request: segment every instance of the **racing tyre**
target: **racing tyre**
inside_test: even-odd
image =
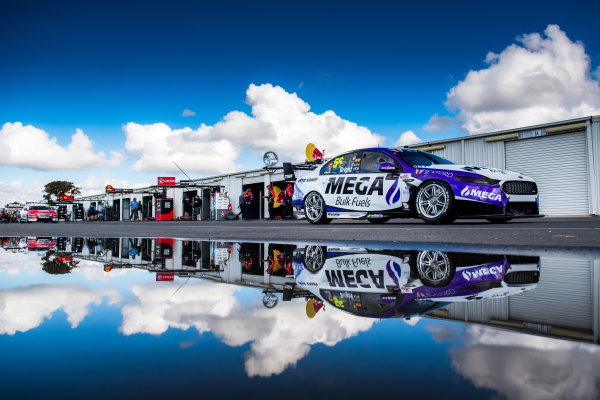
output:
[[[434,287],[443,287],[448,285],[454,277],[455,271],[455,267],[450,256],[447,253],[438,251],[423,251],[418,253],[415,266],[419,277],[425,286]]]
[[[424,222],[431,224],[452,223],[456,218],[453,210],[454,198],[450,188],[446,183],[439,181],[432,181],[423,184],[418,190],[415,201],[415,208],[418,215]]]
[[[304,254],[304,265],[307,270],[313,273],[318,272],[323,266],[325,262],[327,253],[327,246],[322,246],[310,245],[306,247]]]
[[[491,217],[485,219],[491,223],[497,223],[495,224],[501,223],[505,223],[513,219],[510,217]]]
[[[370,218],[366,219],[371,223],[376,224],[381,224],[385,223],[391,219],[392,218],[386,217],[382,218]]]
[[[304,209],[306,218],[310,223],[315,224],[326,224],[332,221],[326,217],[327,214],[325,202],[321,195],[315,192],[311,192],[306,196],[305,201]]]

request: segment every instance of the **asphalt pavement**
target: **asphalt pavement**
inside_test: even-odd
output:
[[[337,220],[328,225],[311,225],[306,220],[290,221],[271,221],[267,220],[245,221],[158,221],[117,222],[23,223],[0,224],[0,236],[62,236],[85,237],[162,237],[248,241],[266,241],[316,243],[326,242],[340,245],[395,248],[404,247],[418,248],[432,246],[442,249],[461,249],[465,251],[487,249],[492,252],[517,251],[522,253],[551,254],[567,253],[576,256],[600,258],[600,217],[571,217],[557,218],[546,217],[537,219],[521,219],[502,224],[492,224],[482,220],[459,220],[449,225],[429,225],[417,220],[393,220],[383,224],[372,224],[367,221]]]

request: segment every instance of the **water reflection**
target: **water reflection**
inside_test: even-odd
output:
[[[307,375],[311,365],[331,348],[336,350],[341,342],[353,343],[354,354],[368,365],[373,365],[360,346],[370,347],[375,355],[380,341],[397,358],[418,356],[407,349],[406,343],[431,355],[424,364],[447,363],[445,375],[455,374],[467,380],[472,390],[485,389],[511,398],[594,397],[598,392],[598,347],[586,343],[598,343],[598,280],[598,260],[581,260],[587,265],[564,269],[569,260],[554,260],[530,256],[481,254],[428,250],[386,250],[319,245],[178,240],[170,238],[25,238],[1,238],[4,251],[0,251],[0,333],[5,335],[28,334],[44,328],[56,315],[64,314],[71,328],[78,328],[85,322],[100,324],[97,319],[118,311],[118,321],[104,322],[104,331],[114,329],[123,337],[134,338],[149,334],[169,342],[177,331],[179,350],[210,349],[186,333],[195,329],[199,338],[209,333],[227,346],[241,350],[243,358],[233,362],[243,365],[246,376],[274,377],[297,369]],[[558,291],[554,285],[567,288],[576,287],[577,293]],[[180,355],[192,368],[199,360]]]

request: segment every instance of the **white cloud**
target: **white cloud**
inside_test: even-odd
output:
[[[355,148],[382,145],[384,138],[357,124],[340,118],[332,111],[316,114],[310,111],[310,106],[294,93],[288,93],[283,88],[269,84],[257,86],[253,84],[248,87],[246,102],[252,107],[251,116],[239,111],[231,111],[218,123],[212,126],[202,124],[198,129],[173,129],[162,123],[143,125],[130,122],[123,127],[127,137],[126,149],[139,158],[133,168],[137,171],[176,171],[175,162],[187,170],[199,173],[218,173],[231,172],[241,168],[234,162],[242,151],[251,150],[261,153],[267,150],[275,150],[283,160],[302,161],[305,156],[305,145],[312,141],[319,148],[326,149],[328,155]]]
[[[401,134],[401,135],[395,144],[395,147],[402,147],[413,144],[420,143],[423,141],[411,130],[410,130]]]
[[[249,376],[269,376],[282,373],[286,368],[294,365],[310,351],[310,346],[319,343],[331,346],[362,331],[368,330],[374,323],[373,319],[358,318],[336,310],[322,310],[312,319],[308,319],[305,312],[305,302],[299,299],[289,302],[281,302],[273,309],[265,309],[259,301],[251,307],[244,306],[235,298],[234,293],[240,289],[235,286],[209,282],[200,282],[187,285],[174,296],[178,284],[164,285],[134,285],[131,289],[136,299],[123,307],[123,323],[120,331],[127,335],[139,333],[161,334],[169,328],[185,329],[194,328],[200,333],[211,331],[229,346],[240,346],[250,342],[250,349],[245,355],[245,368]],[[263,296],[257,291],[257,296]]]
[[[182,113],[182,116],[187,117],[195,116],[197,115],[196,112],[193,111],[188,109],[184,109]]]
[[[448,130],[451,126],[453,121],[451,117],[447,116],[440,117],[437,112],[431,117],[427,123],[423,128],[424,131],[433,132],[442,132]]]
[[[476,387],[492,389],[511,399],[581,399],[598,398],[599,393],[596,383],[600,377],[600,350],[598,346],[542,337],[533,335],[495,330],[471,325],[466,332],[467,346],[451,348],[450,353],[455,370],[474,383]]]
[[[138,188],[147,187],[151,185],[150,183],[131,183],[123,179],[115,178],[110,172],[106,172],[100,175],[90,175],[75,185],[81,188],[81,196],[93,195],[105,192],[105,187],[109,184],[116,188],[130,188],[134,189]]]
[[[77,129],[75,134],[71,137],[71,141],[67,147],[60,146],[55,137],[51,137],[47,132],[30,125],[23,126],[22,122],[5,123],[0,131],[0,147],[2,151],[2,157],[0,157],[0,164],[40,170],[81,170],[96,167],[116,167],[125,159],[122,154],[112,151],[110,161],[103,152],[93,152],[94,144],[82,130]]]
[[[23,203],[27,201],[37,201],[42,199],[43,195],[43,187],[45,186],[37,181],[33,181],[27,185],[18,180],[7,182],[8,183],[0,181],[0,207],[4,207],[5,204],[15,201]]]
[[[76,285],[32,285],[34,286],[16,288],[0,291],[0,334],[7,334],[12,335],[18,332],[25,332],[39,326],[45,318],[50,318],[55,311],[62,309],[67,315],[67,319],[73,328],[77,327],[82,320],[89,314],[89,304],[100,304],[105,296],[109,298],[109,304],[113,304],[120,299],[118,292],[113,289],[94,289]]]
[[[557,25],[548,25],[543,36],[537,33],[527,34],[517,38],[518,44],[511,44],[499,54],[489,52],[485,60],[489,67],[481,70],[469,71],[464,81],[459,82],[447,95],[446,107],[461,111],[458,116],[463,128],[470,133],[478,133],[591,115],[600,113],[600,88],[597,80],[592,79],[590,60],[581,42],[572,42]]]

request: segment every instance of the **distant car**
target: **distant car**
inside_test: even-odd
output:
[[[28,204],[23,208],[19,211],[18,218],[19,222],[58,222],[58,218],[56,210],[51,207],[47,205],[39,204],[38,205],[32,204]]]
[[[374,223],[383,223],[392,218],[406,218],[417,217],[430,224],[453,222],[457,218],[484,218],[491,222],[505,222],[517,217],[540,217],[538,187],[533,179],[517,173],[499,169],[455,164],[441,157],[420,150],[400,148],[367,148],[344,153],[328,160],[323,165],[298,179],[294,196],[294,203],[303,209],[307,220],[313,224],[328,223],[335,218],[366,219]]]
[[[323,301],[337,308],[359,316],[379,318],[398,317],[406,318],[426,314],[449,303],[509,296],[536,288],[540,276],[540,257],[492,255],[435,251],[380,251],[361,248],[338,248],[310,245],[294,251],[293,265],[295,286],[313,294],[316,299]]]

